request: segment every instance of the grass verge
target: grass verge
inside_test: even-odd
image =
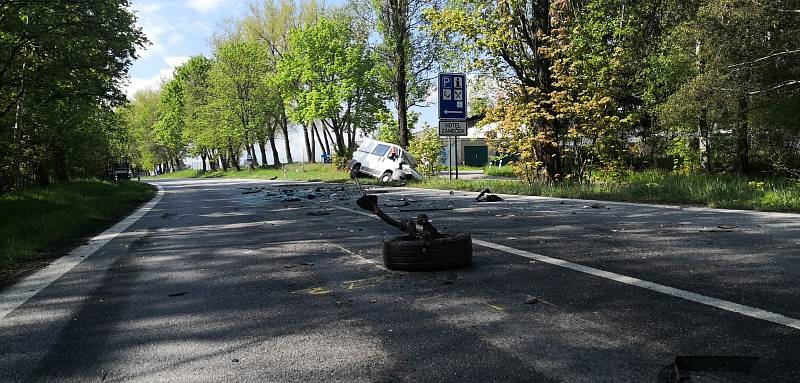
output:
[[[630,174],[621,181],[598,180],[590,184],[565,183],[553,185],[539,184],[529,185],[512,178],[507,179],[450,180],[443,178],[431,178],[408,185],[415,187],[446,190],[479,191],[488,188],[497,193],[581,199],[705,206],[719,208],[787,212],[800,212],[800,182],[778,178],[762,179],[731,175],[689,175],[658,171],[645,171]],[[349,181],[348,173],[335,170],[330,164],[294,164],[286,166],[285,179],[283,169],[274,169],[233,172],[199,172],[190,170],[164,175],[158,178],[272,178],[292,180],[338,182]],[[498,176],[511,176],[510,167],[484,169],[485,175]],[[374,184],[374,180],[364,179],[364,184]]]
[[[210,171],[206,172],[190,169],[180,171],[147,178],[152,179],[191,178],[245,178],[268,179],[274,178],[284,180],[339,182],[346,182],[349,178],[349,173],[344,171],[337,171],[331,164],[291,164],[278,169],[256,169],[254,170],[244,169],[240,171]]]
[[[613,201],[706,206],[716,208],[787,212],[800,212],[800,182],[783,179],[755,179],[733,175],[685,175],[656,171],[646,171],[632,174],[622,181],[597,181],[591,184],[577,184],[567,183],[552,185],[538,184],[530,185],[513,180],[459,180],[451,182],[445,179],[427,179],[412,186],[417,187],[448,190],[479,191],[488,188],[497,193],[580,199],[588,199]]]
[[[0,209],[4,214],[2,225],[0,229],[0,279],[5,279],[14,267],[22,262],[41,257],[41,253],[73,243],[78,239],[97,232],[129,212],[141,203],[150,199],[155,195],[156,189],[151,185],[129,181],[117,183],[101,181],[86,180],[52,185],[46,188],[34,188],[0,196]]]

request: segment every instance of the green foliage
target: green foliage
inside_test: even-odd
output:
[[[366,36],[352,33],[354,20],[341,15],[330,17],[323,17],[305,27],[293,31],[289,40],[290,49],[282,61],[278,63],[278,73],[283,83],[300,84],[293,98],[295,104],[290,112],[294,120],[307,122],[319,120],[334,132],[336,151],[344,157],[348,150],[344,134],[352,138],[358,130],[369,132],[375,127],[377,113],[385,109],[381,84],[379,80],[380,67],[367,46]]]
[[[335,169],[342,171],[347,170],[349,163],[352,158],[353,150],[347,149],[343,152],[338,151],[333,154],[332,159],[332,163]]]
[[[418,162],[417,169],[422,174],[426,176],[433,176],[437,174],[440,166],[439,159],[444,148],[442,141],[438,134],[438,130],[427,126],[423,128],[422,133],[412,140],[409,146],[409,152],[415,157]]]
[[[385,111],[381,111],[376,115],[379,122],[378,129],[377,139],[381,141],[392,143],[400,145],[400,132],[397,120],[391,112]],[[408,126],[410,130],[413,130],[420,118],[420,113],[413,111],[409,111],[408,115]]]
[[[387,85],[393,94],[394,102],[398,116],[398,135],[399,145],[404,148],[409,145],[413,125],[408,111],[412,106],[422,104],[433,84],[428,74],[435,71],[445,61],[444,56],[448,52],[446,44],[434,34],[428,33],[430,22],[424,15],[426,10],[442,7],[444,0],[371,0],[370,4],[376,19],[376,29],[381,39],[380,43],[375,49],[382,61],[387,64],[386,72],[383,76]]]
[[[52,179],[65,180],[72,176],[101,175],[107,161],[113,158],[126,139],[118,129],[111,107],[120,105],[125,99],[121,85],[137,49],[147,42],[125,0],[95,0],[91,1],[19,1],[3,2],[0,6],[0,113],[0,192],[35,182],[44,186]]]

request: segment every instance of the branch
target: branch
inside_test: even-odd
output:
[[[787,51],[775,53],[747,62],[740,63],[728,65],[726,68],[737,68],[754,64],[771,59],[777,57],[787,55],[796,54],[800,53],[800,48],[795,50]]]
[[[800,80],[788,80],[784,82],[776,85],[770,88],[754,91],[747,92],[747,95],[751,96],[772,91],[777,90],[784,87],[793,85],[798,84],[800,84]]]

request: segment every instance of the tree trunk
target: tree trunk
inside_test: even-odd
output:
[[[246,154],[247,166],[251,169],[249,170],[253,170],[253,165],[252,158],[253,158],[250,147],[248,144],[244,144],[245,147],[247,155]]]
[[[249,146],[252,154],[252,158],[253,160],[252,162],[254,167],[259,167],[259,163],[257,158],[255,149],[254,144],[250,144]]]
[[[344,134],[346,138],[346,146],[348,149],[352,147],[351,130],[353,128],[349,127],[344,131]]]
[[[36,184],[41,187],[45,187],[49,186],[50,182],[48,173],[47,168],[43,162],[39,161],[35,164],[34,179]]]
[[[313,163],[317,162],[315,161],[316,153],[316,141],[314,140],[314,136],[313,131],[309,130],[311,150],[309,162]]]
[[[736,130],[736,154],[735,169],[738,174],[746,174],[749,170],[749,128],[747,115],[748,101],[746,97],[739,98],[739,123]]]
[[[329,139],[330,133],[326,127],[322,125],[323,134],[325,141],[325,146],[327,154],[330,155],[332,154],[330,143],[333,142],[333,138],[331,136],[329,141]]]
[[[202,171],[205,172],[207,171],[206,162],[207,155],[205,150],[203,150],[202,152],[201,150],[201,155]]]
[[[710,134],[709,123],[707,117],[707,111],[704,107],[698,122],[698,150],[700,167],[706,172],[710,172],[711,168],[710,161],[711,155]]]
[[[337,129],[334,125],[333,129],[333,133],[335,137],[336,143],[336,150],[339,155],[344,155],[346,150],[346,145],[344,135],[345,133],[343,129]]]
[[[312,126],[311,124],[313,134],[315,135],[317,140],[319,143],[320,150],[324,152],[326,151],[326,149],[322,139],[319,134],[319,132],[314,122],[312,122]],[[329,152],[330,151],[326,152],[329,153]]]
[[[357,129],[353,128],[351,132],[351,136],[349,141],[349,145],[348,147],[351,151],[355,150],[356,142]]]
[[[306,161],[309,162],[315,162],[311,147],[312,142],[309,141],[308,133],[309,134],[308,128],[306,124],[303,124],[302,126],[304,142],[305,147],[306,151]],[[313,142],[313,138],[312,136],[312,140]]]
[[[281,127],[285,142],[284,141],[285,147],[287,165],[293,163],[293,160],[290,148],[288,128],[288,120],[286,116],[285,112],[283,112],[281,118]]]
[[[228,163],[229,165],[229,163],[225,155],[224,155],[220,153],[219,157],[219,161],[222,167],[224,172],[227,172],[229,169]]]
[[[232,144],[229,139],[228,148],[228,155],[231,167],[234,167],[237,171],[241,171],[241,169],[239,165],[239,159],[235,152],[234,151]]]
[[[68,165],[67,160],[64,149],[59,145],[54,154],[54,158],[56,163],[56,180],[59,182],[67,182],[69,177],[68,172]]]
[[[275,166],[280,166],[281,162],[279,158],[279,154],[276,146],[275,139],[275,132],[273,128],[269,136],[269,140]]]
[[[266,142],[265,140],[262,136],[259,140],[258,144],[259,144],[262,161],[262,165],[263,167],[267,167],[268,166],[268,162],[266,152]]]

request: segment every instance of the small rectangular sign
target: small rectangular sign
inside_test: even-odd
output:
[[[467,136],[467,125],[465,121],[439,121],[439,136]]]
[[[439,91],[438,99],[439,103],[439,118],[451,120],[465,120],[467,117],[467,88],[466,75],[463,73],[440,73],[438,85]]]

